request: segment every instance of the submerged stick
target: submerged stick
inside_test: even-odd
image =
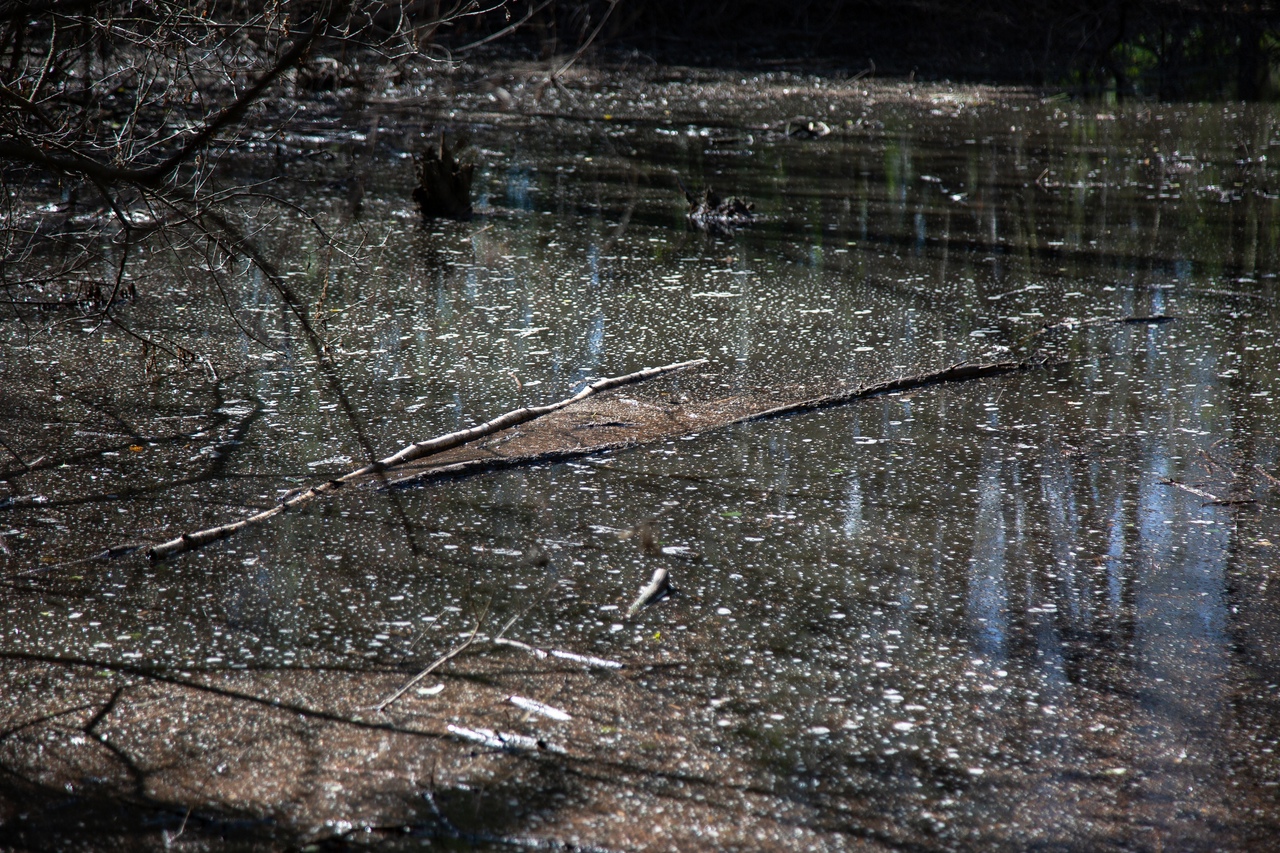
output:
[[[833,407],[857,400],[939,384],[965,381],[1060,364],[1064,362],[1018,361],[984,363],[959,363],[938,371],[912,375],[839,393],[783,405],[737,419],[729,423],[749,422]]]
[[[428,675],[458,655],[472,644],[475,640],[484,618],[482,614],[468,636],[463,642],[435,660],[432,664],[419,672],[409,681],[372,708],[377,711],[383,711]]]
[[[1180,489],[1201,498],[1205,498],[1208,502],[1203,506],[1240,506],[1257,504],[1257,500],[1252,498],[1222,498],[1207,491],[1170,478],[1163,478],[1158,482]]]
[[[1082,328],[1112,325],[1156,325],[1168,323],[1180,319],[1176,316],[1162,315],[1140,316],[1130,315],[1122,317],[1098,317],[1081,320],[1073,319],[1067,319],[1052,323],[1045,323],[1030,333],[1026,335],[1018,342],[1020,346],[1039,336],[1045,335],[1062,330],[1068,331]]]
[[[153,560],[165,559],[200,547],[231,535],[247,527],[262,523],[277,515],[305,504],[318,497],[330,493],[359,478],[381,473],[392,467],[433,455],[552,413],[598,393],[706,363],[707,359],[694,360],[648,368],[625,375],[601,379],[587,385],[572,396],[551,404],[516,409],[478,425],[421,442],[413,443],[394,454],[350,472],[338,478],[306,489],[292,495],[274,507],[236,521],[182,535],[149,548],[146,555]]]
[[[1253,467],[1274,487],[1280,487],[1280,479],[1273,476],[1264,469],[1263,469],[1261,465],[1255,464]]]

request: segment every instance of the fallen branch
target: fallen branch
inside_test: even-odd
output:
[[[1168,323],[1178,319],[1176,316],[1162,315],[1145,316],[1099,317],[1082,320],[1070,319],[1063,320],[1053,323],[1045,323],[1020,341],[1024,343],[1034,337],[1062,330],[1072,330],[1089,327],[1112,325],[1156,325]]]
[[[550,404],[513,410],[479,425],[408,446],[394,454],[350,472],[340,477],[290,495],[276,506],[234,522],[181,535],[174,539],[153,546],[146,551],[151,560],[165,559],[201,547],[305,504],[318,497],[331,493],[354,480],[380,474],[392,467],[433,455],[552,413],[599,393],[706,363],[706,358],[649,368],[625,375],[597,380],[570,397]]]
[[[324,483],[288,495],[278,505],[234,522],[190,533],[151,547],[146,553],[153,560],[164,559],[209,544],[337,490],[351,481],[381,474],[391,468],[440,453],[555,412],[604,391],[706,363],[706,359],[697,359],[603,379],[588,385],[573,396],[552,404],[514,410],[476,426],[407,446],[399,452]],[[833,407],[861,399],[912,390],[936,384],[959,382],[1069,363],[1036,361],[1008,361],[976,364],[956,364],[941,370],[908,376],[839,393],[786,404],[716,424],[716,428]],[[562,460],[596,452],[633,446],[638,442],[634,437],[585,447],[502,458],[474,459],[433,467],[390,481],[390,485],[402,486],[448,476],[464,476],[494,469]],[[700,425],[697,431],[705,431],[709,425]]]
[[[1068,363],[1060,362],[1028,361],[1024,360],[975,364],[969,363],[956,364],[942,370],[908,376],[839,393],[783,405],[739,418],[724,425],[755,421],[833,407],[857,400],[893,393],[898,393],[938,384],[966,381]]]
[[[871,397],[912,390],[936,384],[965,381],[1034,369],[1069,364],[1073,362],[1010,361],[978,364],[959,364],[937,371],[909,376],[833,394],[782,405],[713,424],[701,423],[690,427],[689,432],[705,432],[711,429],[828,408]],[[534,453],[468,459],[417,470],[396,478],[389,478],[387,485],[393,487],[412,487],[434,479],[465,477],[496,470],[562,461],[600,453],[634,447],[642,441],[633,437],[581,446]]]

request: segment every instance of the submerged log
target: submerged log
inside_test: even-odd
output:
[[[417,161],[418,186],[412,192],[424,219],[445,218],[459,220],[469,220],[473,213],[470,195],[474,169],[474,163],[457,163],[442,134],[437,147],[427,150]]]

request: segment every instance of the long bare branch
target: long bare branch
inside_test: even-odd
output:
[[[410,689],[428,675],[453,658],[460,654],[475,641],[484,618],[483,613],[477,620],[475,625],[469,635],[463,642],[435,660],[432,664],[419,672],[411,679],[375,706],[374,710],[383,711],[402,696]]]
[[[601,392],[626,385],[644,381],[676,371],[707,363],[705,359],[698,359],[663,366],[648,368],[625,375],[602,379],[588,385],[572,396],[548,405],[516,409],[479,425],[408,446],[397,453],[353,471],[341,477],[306,489],[289,497],[276,506],[236,521],[182,535],[174,539],[153,546],[146,552],[151,559],[165,559],[203,546],[264,522],[291,509],[295,509],[319,497],[333,492],[354,480],[383,472],[388,468],[444,451],[554,412]]]

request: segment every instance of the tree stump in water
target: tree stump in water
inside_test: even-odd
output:
[[[677,177],[678,183],[688,202],[687,220],[695,229],[721,235],[731,235],[736,228],[750,223],[754,217],[754,204],[739,197],[723,198],[710,187],[704,188],[700,194],[691,193]]]
[[[474,168],[472,163],[458,163],[446,143],[442,133],[437,147],[426,151],[417,161],[418,186],[413,190],[413,197],[417,202],[424,219],[446,218],[458,220],[469,220],[473,214],[470,193]]]

